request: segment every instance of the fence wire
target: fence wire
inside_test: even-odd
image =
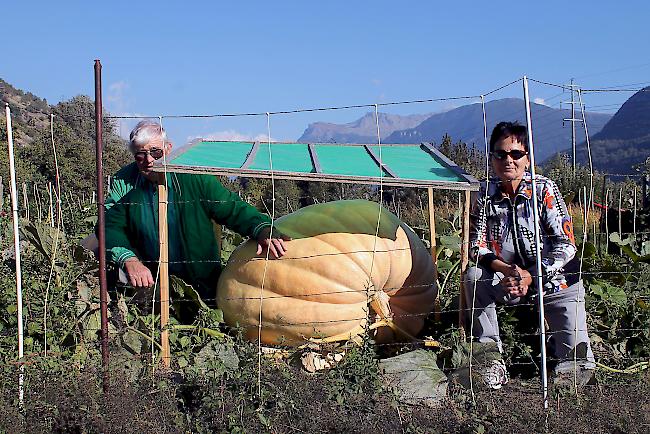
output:
[[[259,113],[220,114],[202,115],[166,115],[161,118],[190,118],[255,116],[286,115],[300,113],[383,106],[427,103],[481,98],[495,93],[521,81],[518,79],[497,88],[483,95],[428,99],[372,104],[289,110]],[[45,211],[53,206],[46,207],[45,195],[35,184],[31,190],[24,185],[22,201],[26,218],[54,225],[57,217]],[[448,303],[436,312],[416,313],[393,313],[392,320],[415,318],[424,320],[433,328],[442,324],[440,320],[433,318],[436,313],[443,316],[458,317],[459,313],[468,314],[474,312],[471,307],[456,307],[449,292],[458,293],[445,286],[446,293],[442,295]],[[648,327],[621,326],[617,324],[603,324],[590,317],[587,330],[593,335],[607,335],[620,337],[619,342],[648,333]],[[368,294],[368,288],[361,287],[357,289],[338,291],[320,291],[294,295],[285,294],[250,296],[225,298],[226,301],[263,301],[276,299],[301,298],[309,299],[344,294]],[[373,261],[376,255],[410,251],[415,252],[426,250],[427,254],[431,250],[423,244],[405,249],[390,249],[354,250],[331,253],[322,253],[280,259],[283,261],[297,261],[359,254],[372,255]],[[634,264],[629,264],[627,268],[609,271],[584,269],[575,273],[564,273],[566,277],[576,275],[588,281],[609,276],[625,276],[632,279],[650,275],[650,271],[635,271]],[[79,210],[89,209],[97,205],[94,196],[86,197],[75,192],[63,192],[61,199],[63,211],[73,215]],[[650,360],[647,355],[637,356],[621,353],[612,355],[595,346],[596,357],[602,356],[608,360],[616,361],[618,368],[646,363]],[[429,348],[429,344],[436,339],[420,338],[410,342],[381,342],[373,344],[378,351],[408,348]],[[352,318],[297,322],[277,322],[284,326],[312,325],[316,326],[327,324],[346,322],[357,323],[375,319],[365,314]],[[641,304],[650,299],[650,295],[639,294],[626,297],[607,307],[617,306],[627,308],[631,306],[646,310]],[[508,343],[512,346],[523,345],[516,340],[531,338],[540,338],[542,325],[538,324],[529,331],[522,330],[516,333],[516,338]],[[506,316],[513,312],[525,309],[532,311],[538,305],[533,301],[526,301],[515,306],[506,304],[498,307]],[[528,354],[530,361],[522,361],[520,357],[509,361],[509,366],[519,366],[539,370],[538,355]],[[173,324],[168,327],[179,336],[197,336],[206,333],[199,327],[193,329],[175,328],[180,324]],[[594,294],[587,286],[588,299],[574,300],[574,304],[605,303],[605,295]],[[32,353],[20,361],[2,361],[6,365],[29,365],[35,363],[31,360],[44,356],[44,354]],[[425,284],[382,288],[381,290],[390,292],[418,288],[427,288],[436,282],[432,282]],[[619,237],[631,236],[639,242],[643,241],[649,231],[620,231]],[[457,252],[470,247],[467,242],[460,242],[451,245],[447,244],[439,247],[452,249],[454,260]],[[127,331],[132,331],[133,327],[129,325],[125,330],[112,329],[108,331],[113,341],[122,339]],[[231,260],[228,266],[235,266],[252,261],[268,261],[271,268],[274,263],[267,258],[258,257],[247,260]],[[555,334],[572,333],[586,330],[574,328],[545,331],[551,339]],[[619,92],[630,92],[630,89],[583,89],[582,93]],[[573,92],[576,88],[530,79],[535,83]],[[186,305],[196,304],[196,301],[173,296],[164,301]],[[129,354],[125,356],[143,362],[150,362],[154,351],[150,354]],[[587,238],[605,235],[608,239],[612,231],[604,232],[600,230],[586,231]],[[95,299],[89,300],[72,294],[66,302],[87,302],[96,303]],[[114,206],[153,206],[158,202],[144,203],[135,203],[121,202]],[[218,265],[220,261],[216,259],[211,261],[169,261],[170,264],[187,264],[199,262],[213,262]],[[89,336],[96,335],[100,331],[98,327],[87,326],[83,329]],[[642,175],[630,174],[605,173],[601,175],[613,177],[637,177]],[[459,266],[450,278],[454,286],[460,283]],[[217,298],[207,297],[203,301],[215,306]],[[47,356],[55,358],[64,353],[49,351]],[[193,201],[176,201],[169,204],[197,204]],[[143,263],[154,266],[159,262],[155,260],[142,260]],[[175,367],[179,368],[179,355],[173,355]],[[202,201],[203,203],[222,204],[228,201]],[[292,199],[313,199],[313,196],[300,196]],[[150,319],[152,327],[156,320],[154,313]],[[549,356],[548,361],[556,362],[562,361]],[[487,282],[493,279],[477,279],[476,282]],[[128,117],[112,116],[111,119],[122,119]],[[310,344],[313,340],[305,339],[303,344]],[[444,342],[438,342],[442,347],[450,346]],[[377,197],[377,192],[367,194],[373,197]],[[420,204],[420,211],[424,214],[424,207]],[[5,329],[4,335],[8,336],[9,329]],[[538,277],[535,272],[530,274],[534,278]],[[97,344],[90,338],[91,346]],[[578,357],[574,361],[586,361]],[[316,375],[328,375],[324,371]],[[160,338],[158,334],[154,334],[154,339]],[[290,349],[299,353],[305,349],[298,350]],[[0,207],[4,202],[0,196]],[[488,338],[497,338],[500,336],[488,336]],[[117,297],[117,292],[113,292],[112,296]],[[638,204],[634,204],[634,209],[638,209]],[[485,126],[476,126],[482,130]],[[586,213],[588,218],[594,215]],[[428,220],[423,216],[424,224]],[[470,349],[470,361],[473,355]],[[275,194],[271,200],[276,201]],[[72,220],[66,217],[65,222]],[[162,116],[154,116],[156,120]],[[610,206],[608,201],[604,206]],[[134,306],[127,304],[127,308]],[[581,210],[584,216],[586,211]],[[36,322],[32,316],[31,321]],[[132,299],[129,303],[135,303]],[[443,336],[435,336],[439,339]],[[123,353],[119,357],[125,357]]]

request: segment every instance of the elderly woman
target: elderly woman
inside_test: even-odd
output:
[[[496,309],[496,303],[514,304],[531,301],[538,293],[536,274],[536,256],[531,175],[528,171],[530,163],[526,128],[516,123],[501,122],[493,129],[490,140],[490,158],[495,178],[484,184],[474,198],[471,216],[470,255],[477,265],[469,268],[464,278],[467,306],[473,318],[467,325],[473,324],[472,334],[480,343],[494,343],[502,353]],[[549,328],[549,354],[555,365],[555,375],[573,379],[576,357],[578,382],[584,384],[592,378],[595,365],[587,333],[583,286],[578,274],[579,270],[571,217],[555,182],[537,175],[536,183],[539,217],[539,229],[542,240],[542,281],[544,296],[545,317]],[[479,369],[487,386],[497,390],[508,381],[508,373],[502,360],[496,360]]]

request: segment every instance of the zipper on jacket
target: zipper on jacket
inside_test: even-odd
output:
[[[508,199],[510,209],[511,217],[513,220],[512,232],[513,240],[513,245],[516,253],[520,260],[523,267],[527,269],[527,263],[522,254],[519,243],[519,227],[517,218],[516,205],[516,195],[515,198],[515,202],[514,206],[509,196]]]

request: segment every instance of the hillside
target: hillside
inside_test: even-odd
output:
[[[9,179],[8,156],[6,151],[7,133],[4,107],[7,102],[11,108],[16,158],[17,182],[44,183],[55,180],[55,170],[50,131],[50,114],[54,114],[54,140],[57,147],[57,156],[63,189],[89,193],[95,189],[95,137],[94,102],[86,96],[77,96],[68,101],[64,101],[52,106],[44,99],[16,88],[0,78],[0,103],[4,111],[0,119],[0,145],[5,151],[0,152],[0,174],[5,182]],[[124,141],[117,135],[113,124],[107,120],[104,123],[104,166],[107,174],[111,174],[131,160]]]
[[[645,163],[650,157],[650,87],[646,87],[629,98],[621,107],[599,133],[593,135],[590,143],[592,151],[592,157],[594,168],[608,173],[617,173],[628,174],[637,173],[634,167]],[[586,143],[582,143],[578,148],[578,161],[584,164],[587,163]]]
[[[481,150],[484,142],[482,109],[480,104],[471,104],[441,113],[422,115],[425,119],[411,127],[399,128],[397,123],[387,121],[391,115],[384,114],[380,117],[383,143],[417,143],[423,141],[429,141],[440,143],[444,135],[448,134],[455,141],[463,141],[469,144],[476,143]],[[543,161],[571,144],[571,131],[570,124],[563,125],[563,119],[570,117],[570,109],[561,110],[538,104],[531,104],[537,161]],[[342,125],[318,123],[309,126],[297,141],[328,142],[333,141],[341,143],[352,142],[376,142],[374,115],[368,114],[354,122]],[[491,101],[486,104],[486,113],[488,132],[498,122],[504,120],[517,120],[524,125],[525,117],[523,100],[514,98]],[[591,135],[598,132],[610,118],[610,114],[586,113]],[[416,123],[417,117],[401,117],[406,122]],[[359,133],[362,125],[366,126],[363,133]]]
[[[474,143],[482,149],[484,141],[482,108],[480,104],[470,104],[444,113],[433,115],[415,128],[408,130],[395,132],[386,139],[386,143],[402,143],[426,141],[439,141],[444,134],[448,134],[455,140],[461,140],[469,144]],[[536,156],[536,161],[543,161],[571,144],[571,130],[569,122],[563,125],[563,119],[570,117],[570,109],[561,110],[538,104],[531,104],[531,113]],[[525,115],[523,99],[509,98],[487,102],[485,107],[488,130],[489,135],[493,126],[500,121],[507,120],[525,124]],[[611,115],[595,113],[588,113],[587,117],[592,134],[600,130],[609,119]]]
[[[358,120],[344,124],[337,124],[322,122],[317,122],[309,125],[297,142],[346,143],[371,143],[377,140],[375,113],[369,112]],[[395,131],[413,128],[429,117],[432,114],[419,114],[403,116],[393,114],[379,113],[379,118],[381,127],[380,132],[382,140]]]

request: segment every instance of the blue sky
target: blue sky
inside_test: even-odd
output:
[[[104,104],[112,114],[195,114],[272,111],[290,109],[481,94],[524,75],[551,82],[566,83],[573,76],[583,88],[633,84],[637,87],[650,84],[650,29],[647,25],[650,3],[639,1],[449,2],[329,1],[221,2],[117,1],[105,2],[71,1],[66,2],[14,1],[2,5],[3,52],[0,56],[0,77],[53,103],[81,94],[93,95],[93,58],[103,61]],[[267,132],[265,117],[200,120],[165,120],[165,125],[177,146],[193,136],[253,137]],[[358,109],[271,117],[271,137],[280,140],[296,140],[311,121],[350,122],[369,110]],[[586,94],[585,103],[599,111],[614,111],[630,94]],[[383,111],[406,114],[445,110],[459,102],[389,107]],[[555,106],[567,98],[556,88],[533,86],[530,95]],[[522,96],[520,84],[490,97]],[[132,125],[126,121],[119,125],[125,135]]]

